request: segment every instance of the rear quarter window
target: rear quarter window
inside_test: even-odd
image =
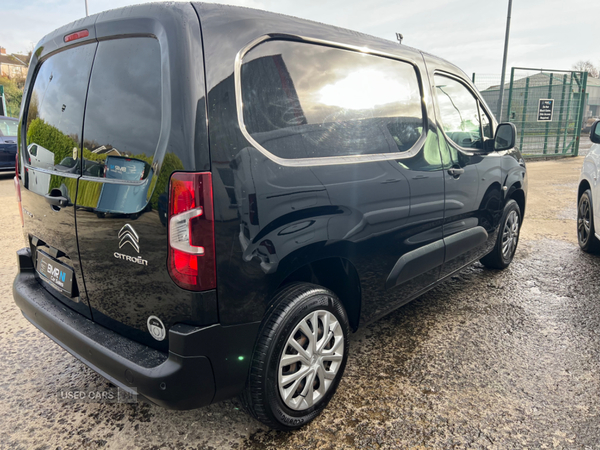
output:
[[[159,43],[155,38],[128,38],[103,41],[99,43],[90,82],[85,118],[83,155],[84,159],[83,176],[100,177],[130,181],[140,180],[147,177],[155,154],[161,129],[161,64]]]
[[[266,150],[276,156],[288,159],[395,153],[408,151],[416,144],[423,132],[422,95],[415,68],[409,63],[332,47],[288,41],[267,41],[251,50],[244,56],[241,71],[241,89],[243,109],[243,122],[249,135]]]

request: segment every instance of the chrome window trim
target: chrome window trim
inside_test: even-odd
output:
[[[150,177],[138,181],[128,180],[111,179],[102,177],[93,177],[85,175],[82,176],[80,173],[62,172],[62,171],[40,168],[32,166],[24,162],[23,166],[28,169],[38,172],[45,173],[52,175],[69,178],[78,178],[82,181],[86,181],[99,182],[109,184],[118,184],[134,186],[140,186],[145,184]]]
[[[251,41],[238,52],[235,59],[234,74],[235,97],[238,125],[243,135],[250,144],[268,158],[280,165],[290,167],[321,166],[344,164],[352,164],[379,161],[410,159],[420,152],[427,138],[428,130],[428,119],[424,96],[423,77],[414,59],[402,58],[389,53],[372,50],[366,47],[361,47],[325,40],[281,33],[270,33],[261,36]],[[360,155],[351,155],[327,157],[299,158],[289,159],[279,157],[270,152],[256,141],[247,130],[243,118],[243,110],[241,76],[241,70],[243,62],[243,58],[249,51],[263,43],[270,40],[283,41],[289,41],[314,44],[344,50],[349,50],[362,53],[394,60],[412,65],[419,85],[421,97],[421,103],[423,130],[419,139],[410,149],[404,152],[400,152]]]
[[[80,173],[62,172],[58,170],[54,170],[39,168],[30,165],[24,162],[23,166],[28,169],[33,170],[37,172],[46,173],[52,175],[68,178],[80,178]]]
[[[131,180],[123,180],[101,177],[95,177],[87,175],[80,176],[80,181],[84,181],[93,182],[107,184],[115,184],[133,186],[141,186],[147,183],[147,181],[152,177],[146,177],[145,179],[137,181]]]

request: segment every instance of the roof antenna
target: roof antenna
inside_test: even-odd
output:
[[[401,33],[396,33],[396,39],[398,40],[399,44],[402,44],[403,36]]]

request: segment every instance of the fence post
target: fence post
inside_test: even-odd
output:
[[[521,129],[519,134],[521,135],[520,144],[520,151],[523,152],[523,145],[524,135],[523,131],[525,127],[526,117],[527,113],[528,95],[530,79],[528,76],[526,79],[526,81],[524,97],[522,114],[522,118]]]
[[[565,154],[567,149],[566,142],[568,131],[569,118],[570,114],[570,110],[571,100],[573,96],[573,82],[574,74],[575,73],[571,72],[570,77],[569,94],[567,106],[567,116],[565,120],[566,125],[564,130],[563,137],[563,148],[562,153]]]
[[[559,120],[557,128],[557,132],[555,148],[555,154],[558,154],[559,144],[560,146],[560,140],[561,130],[560,128],[562,123],[564,106],[566,85],[567,74],[563,75],[563,84],[561,98],[561,104],[560,102],[561,107],[559,116]]]
[[[4,91],[4,86],[0,85],[0,101],[2,109],[2,115],[6,115],[7,116],[9,115],[7,111],[7,105],[5,100]]]
[[[507,109],[507,120],[510,120],[510,115],[512,99],[513,88],[514,78],[515,69],[514,66],[511,70],[510,84],[509,91],[509,95]],[[501,112],[499,120],[500,121],[502,114]]]
[[[574,149],[573,156],[578,156],[579,147],[580,141],[581,128],[583,116],[587,83],[588,72],[582,72],[582,79],[578,109],[577,119],[575,125],[576,141]]]

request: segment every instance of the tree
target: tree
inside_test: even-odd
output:
[[[600,70],[589,60],[583,61],[585,60],[581,60],[573,64],[572,68],[578,71],[587,72],[590,77],[596,78],[600,78]]]
[[[9,116],[14,117],[18,117],[19,115],[23,92],[21,88],[20,89],[16,80],[5,77],[0,77],[0,85],[4,85],[4,90],[5,98],[7,106],[7,112]]]

